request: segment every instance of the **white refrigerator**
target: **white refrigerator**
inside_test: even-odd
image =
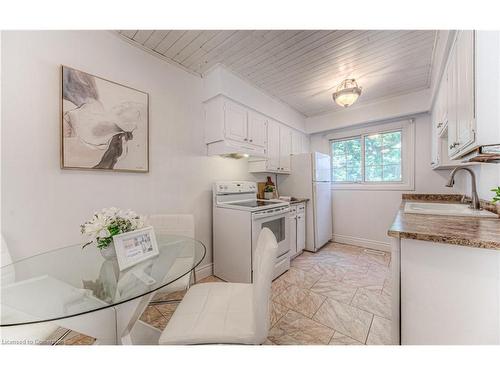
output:
[[[278,185],[280,195],[290,196],[309,199],[306,206],[306,250],[313,251],[317,251],[329,241],[332,239],[332,206],[331,183],[331,167],[330,156],[317,152],[300,154],[291,156],[291,174],[283,178]]]

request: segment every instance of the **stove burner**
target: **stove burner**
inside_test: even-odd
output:
[[[255,200],[257,201],[246,201],[229,203],[230,205],[248,207],[252,208],[259,207],[267,206],[271,205],[275,205],[281,202],[276,202],[275,200],[274,202],[259,200]]]

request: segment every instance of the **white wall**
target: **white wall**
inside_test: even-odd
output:
[[[333,190],[333,230],[337,240],[356,240],[366,246],[384,249],[389,249],[387,231],[392,222],[401,203],[401,198],[403,191],[375,191]],[[415,118],[416,137],[415,152],[415,193],[455,193],[456,190],[445,187],[449,171],[433,171],[430,166],[431,156],[431,145],[430,138],[431,124],[429,115],[420,115]],[[324,134],[316,134],[311,137],[311,150],[329,154],[329,137]]]
[[[429,111],[430,106],[431,92],[430,88],[421,91],[393,97],[378,101],[367,103],[362,103],[351,107],[337,110],[320,115],[312,117],[306,119],[306,130],[310,133],[317,133],[350,126],[365,124],[383,121],[400,117],[411,116]]]
[[[211,183],[220,179],[254,179],[247,171],[247,161],[207,157],[202,128],[202,80],[130,45],[111,33],[103,31],[67,32],[2,32],[2,152],[1,156],[2,176],[2,232],[15,258],[21,258],[50,249],[80,242],[79,225],[97,209],[110,206],[131,208],[140,213],[195,213],[196,237],[208,246],[208,255],[203,263],[211,263]],[[150,172],[146,174],[123,173],[99,171],[79,171],[61,170],[59,166],[60,126],[60,64],[67,65],[150,93]]]
[[[254,86],[221,65],[217,65],[204,76],[203,100],[205,101],[217,95],[222,94],[256,110],[272,118],[300,131],[304,132],[306,118],[302,114],[283,102],[273,97]]]
[[[500,186],[500,164],[489,163],[469,167],[476,173],[476,181],[478,194],[481,199],[490,201],[495,194],[490,190],[499,186]],[[464,171],[460,172],[457,172],[455,179],[455,185],[460,193],[470,196],[471,192],[471,182],[469,174]]]

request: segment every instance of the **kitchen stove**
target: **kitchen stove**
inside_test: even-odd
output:
[[[255,182],[241,181],[230,181],[214,183],[213,194],[214,251],[214,274],[221,279],[232,282],[252,282],[252,273],[253,256],[260,230],[265,227],[270,229],[274,234],[278,243],[278,256],[276,261],[274,277],[278,276],[290,268],[290,247],[288,231],[287,214],[290,210],[290,206],[288,202],[277,200],[266,200],[256,199],[257,186]]]

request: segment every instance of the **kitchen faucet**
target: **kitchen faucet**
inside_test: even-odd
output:
[[[470,168],[459,166],[452,171],[448,182],[446,185],[448,187],[453,187],[454,183],[454,177],[457,171],[461,170],[465,170],[469,172],[471,176],[471,190],[472,200],[470,206],[473,209],[479,210],[480,209],[480,203],[476,187],[476,179],[475,174]]]

